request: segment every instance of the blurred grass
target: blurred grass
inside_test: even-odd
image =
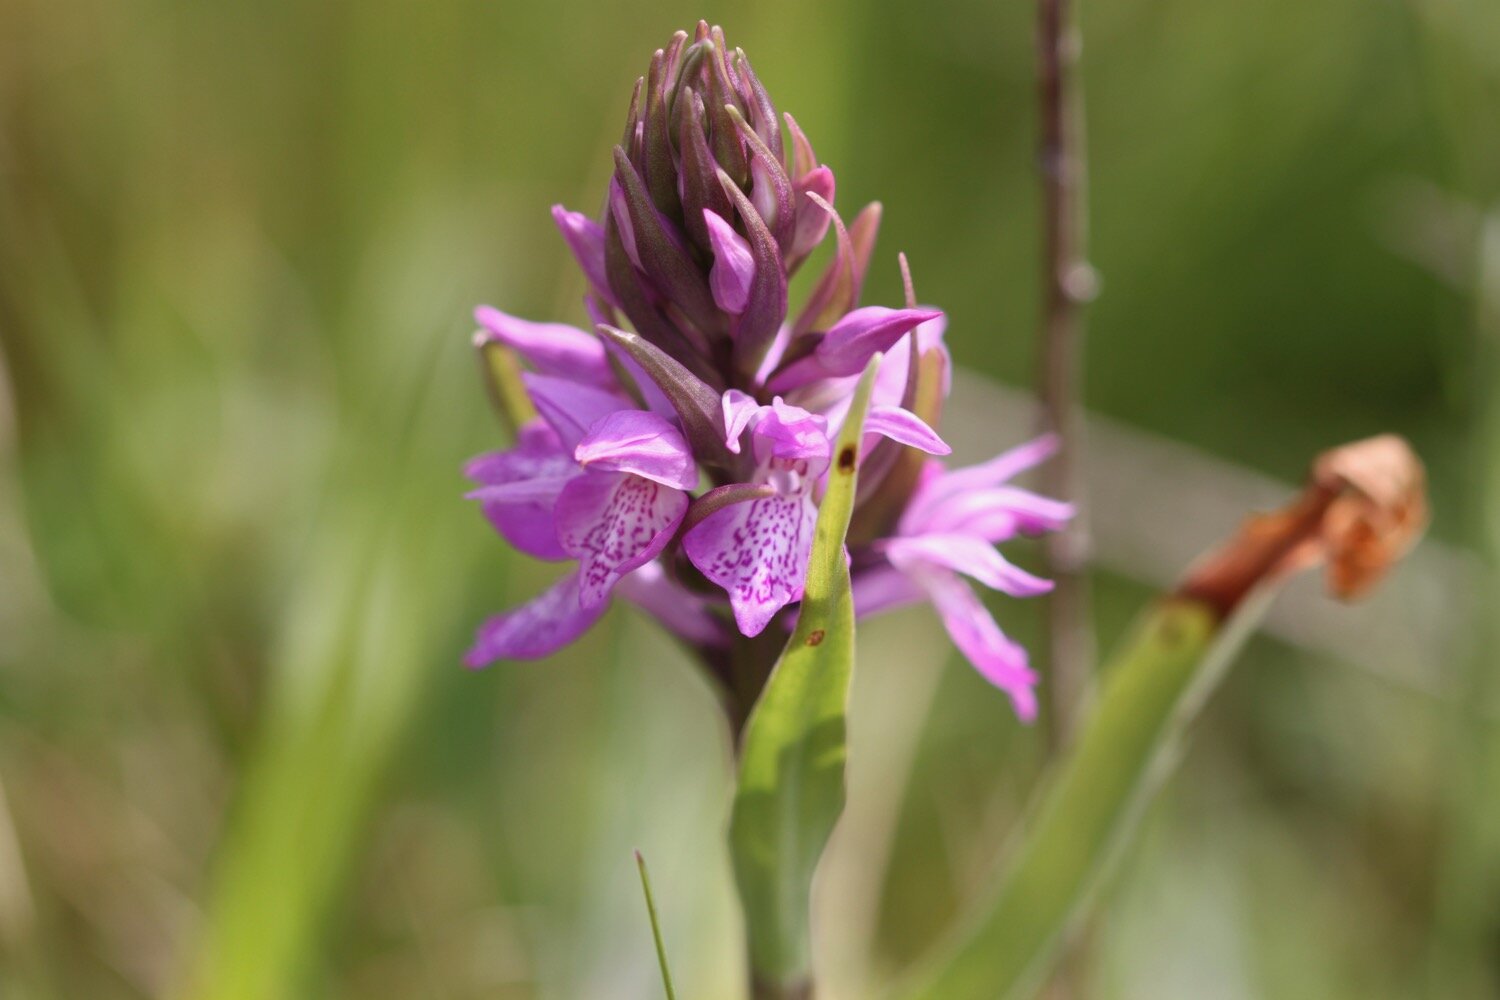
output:
[[[716,15],[839,174],[842,206],[883,199],[886,226],[867,298],[899,300],[895,250],[910,254],[920,297],[945,306],[958,359],[1013,384],[1029,381],[1036,282],[1029,6],[1022,4],[637,4],[188,3],[184,0],[13,0],[0,9],[0,337],[9,403],[0,461],[0,840],[0,998],[188,996],[645,997],[658,988],[628,850],[651,857],[666,942],[683,996],[732,996],[742,960],[726,855],[727,760],[711,697],[677,653],[624,612],[553,662],[464,675],[456,658],[482,615],[533,593],[548,573],[508,557],[461,495],[461,460],[502,441],[466,352],[469,306],[487,300],[526,315],[582,315],[546,206],[596,207],[630,82],[675,27]],[[1453,287],[1390,248],[1395,184],[1418,177],[1491,212],[1497,196],[1495,10],[1481,3],[1193,5],[1182,0],[1133,0],[1086,8],[1095,253],[1105,290],[1093,313],[1088,401],[1099,410],[1289,479],[1326,444],[1389,428],[1409,435],[1432,465],[1438,537],[1478,545],[1479,473],[1494,445],[1473,432],[1492,387],[1475,377],[1474,285]],[[1099,997],[1246,996],[1485,996],[1495,981],[1498,917],[1488,905],[1440,904],[1438,885],[1491,884],[1497,850],[1477,791],[1493,786],[1493,723],[1478,718],[1454,741],[1455,711],[1292,649],[1261,641],[1209,711],[1188,764],[1157,807],[1102,920],[1094,979]],[[1040,749],[981,680],[954,661],[933,682],[875,913],[840,914],[849,899],[819,894],[820,922],[870,926],[869,969],[838,969],[840,995],[918,955],[959,908],[1025,799]],[[920,612],[864,631],[854,699],[875,713],[910,661],[882,654],[941,632]],[[1103,634],[1114,637],[1146,591],[1114,578],[1100,580]],[[1005,628],[1031,639],[1040,606],[996,607]],[[1481,646],[1471,674],[1485,686],[1494,656]],[[860,769],[859,714],[853,716],[851,769]],[[997,449],[1027,431],[997,427]],[[869,846],[840,834],[833,853]]]

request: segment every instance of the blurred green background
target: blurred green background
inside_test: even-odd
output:
[[[624,610],[553,661],[464,673],[457,659],[481,617],[533,594],[553,571],[510,555],[462,495],[462,459],[503,444],[468,351],[472,304],[582,321],[581,290],[546,208],[597,208],[632,82],[675,28],[718,19],[837,174],[845,213],[878,196],[887,212],[866,301],[898,302],[897,249],[909,253],[921,298],[946,307],[958,362],[1016,389],[1031,381],[1039,281],[1030,5],[1022,2],[706,3],[84,0],[4,0],[0,24],[0,998],[646,998],[660,993],[629,849],[647,854],[683,998],[740,996],[740,931],[723,844],[729,755],[709,688],[649,624]],[[1395,602],[1384,623],[1416,638],[1395,666],[1329,650],[1370,620],[1312,609],[1328,642],[1258,639],[1201,721],[1192,748],[1102,900],[1076,991],[1099,998],[1490,997],[1500,990],[1500,747],[1492,673],[1500,456],[1493,343],[1500,335],[1500,5],[1478,0],[1125,0],[1084,9],[1093,257],[1104,286],[1090,317],[1087,405],[1133,429],[1109,458],[1137,468],[1129,441],[1171,440],[1184,468],[1220,484],[1206,539],[1228,531],[1251,501],[1235,488],[1252,471],[1291,483],[1318,449],[1386,429],[1408,434],[1430,465],[1436,519],[1428,552],[1397,580],[1426,603]],[[942,933],[1004,843],[1042,762],[1041,740],[952,653],[921,609],[864,630],[852,721],[850,821],[837,834],[818,889],[818,956],[830,997],[861,998]],[[1168,551],[1178,525],[1106,496],[1094,505],[1102,549]],[[1128,558],[1097,576],[1097,616],[1106,646],[1163,576]],[[954,435],[992,452],[1028,434],[964,381]],[[1036,645],[1043,604],[997,603],[1003,626]],[[1183,480],[1169,470],[1146,477],[1164,506],[1184,502]]]

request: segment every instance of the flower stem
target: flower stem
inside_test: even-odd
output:
[[[1097,281],[1086,259],[1087,212],[1082,93],[1075,73],[1081,45],[1071,0],[1038,0],[1037,53],[1043,215],[1044,307],[1040,330],[1038,383],[1042,425],[1060,438],[1059,452],[1044,470],[1044,491],[1077,504],[1077,515],[1068,528],[1049,537],[1046,550],[1049,573],[1057,583],[1049,602],[1050,696],[1047,700],[1048,730],[1054,752],[1068,741],[1096,654],[1085,571],[1089,556],[1087,512],[1083,505],[1083,430],[1078,396],[1082,373],[1084,329],[1082,306],[1095,295]]]
[[[1097,278],[1086,260],[1087,215],[1083,101],[1076,70],[1082,41],[1072,0],[1037,0],[1037,60],[1043,214],[1044,308],[1040,330],[1039,398],[1044,429],[1056,434],[1060,443],[1056,457],[1042,469],[1044,492],[1074,503],[1076,514],[1070,525],[1046,539],[1046,569],[1056,584],[1048,604],[1049,672],[1043,701],[1050,753],[1056,757],[1071,743],[1097,656],[1086,571],[1090,553],[1088,510],[1084,501],[1083,434],[1080,396],[1085,328],[1082,307],[1097,291]],[[1082,992],[1080,985],[1085,976],[1087,928],[1080,928],[1073,948],[1049,986],[1050,1000],[1065,1000]]]

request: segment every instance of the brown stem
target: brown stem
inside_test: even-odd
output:
[[[751,990],[752,1000],[812,1000],[813,990],[810,980],[800,980],[791,984],[782,984],[774,983],[752,976]]]
[[[1048,645],[1050,653],[1048,730],[1054,750],[1067,742],[1096,656],[1085,572],[1090,552],[1087,512],[1083,506],[1083,440],[1079,389],[1082,372],[1084,328],[1082,306],[1095,294],[1096,278],[1086,259],[1086,179],[1081,91],[1075,78],[1080,42],[1069,0],[1038,0],[1037,52],[1043,213],[1044,307],[1040,330],[1039,391],[1042,427],[1059,435],[1058,455],[1043,469],[1045,491],[1077,504],[1078,512],[1070,527],[1048,538],[1046,553],[1049,572],[1057,584],[1049,602]]]

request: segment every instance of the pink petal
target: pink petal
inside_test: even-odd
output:
[[[596,421],[609,414],[630,407],[620,396],[602,389],[564,378],[527,372],[521,376],[531,400],[539,413],[555,431],[563,451],[571,453]]]
[[[1036,596],[1054,589],[1052,582],[1033,575],[1009,562],[989,543],[976,536],[950,534],[893,538],[881,543],[881,547],[894,566],[910,571],[924,564],[941,566],[968,575],[989,587],[1016,597]]]
[[[744,430],[759,413],[762,407],[753,397],[737,389],[730,389],[725,392],[722,401],[723,418],[726,429],[725,443],[729,451],[738,455],[741,449],[740,440]]]
[[[941,311],[929,309],[891,309],[884,307],[873,306],[852,310],[830,328],[817,348],[817,355],[830,372],[837,375],[857,375],[875,354],[889,350],[907,333],[920,324],[934,320],[942,315]]]
[[[739,630],[746,636],[757,636],[780,609],[802,597],[816,519],[816,509],[807,497],[777,495],[721,508],[685,534],[682,545],[690,560],[707,578],[727,590]]]
[[[872,396],[872,404],[884,404],[899,405],[904,399],[909,374],[912,336],[906,335],[888,350],[878,372]],[[935,349],[948,356],[942,341],[946,326],[946,316],[941,314],[935,318],[916,327],[915,332],[918,352],[925,353]],[[951,363],[945,365],[942,395],[946,398],[951,388]]]
[[[570,211],[560,204],[552,207],[553,218],[569,248],[594,290],[612,305],[619,306],[608,283],[605,266],[605,235],[603,226],[581,213]]]
[[[575,464],[571,458],[562,448],[558,437],[544,421],[534,419],[519,430],[516,448],[482,454],[470,460],[464,467],[464,475],[479,484],[489,485],[559,474]]]
[[[754,453],[757,460],[763,462],[773,458],[785,460],[807,460],[812,468],[811,475],[820,475],[827,464],[831,451],[829,441],[827,420],[800,407],[787,404],[779,398],[774,399],[772,405],[761,409],[753,431]]]
[[[888,565],[880,565],[854,573],[852,581],[852,594],[857,616],[863,618],[872,616],[920,601],[926,596],[924,591],[912,581],[906,573]]]
[[[985,463],[947,472],[924,483],[914,496],[903,519],[903,524],[921,525],[926,524],[938,506],[956,496],[976,490],[994,487],[1043,462],[1057,450],[1057,438],[1053,435],[1044,435],[1006,451]]]
[[[710,209],[704,208],[703,213],[715,259],[710,274],[710,288],[716,304],[726,312],[738,315],[743,311],[748,301],[751,282],[754,276],[755,264],[748,242],[735,231],[732,225]]]
[[[884,436],[899,443],[933,455],[946,455],[951,453],[951,449],[925,421],[909,411],[898,406],[880,405],[870,407],[864,426],[865,432]]]
[[[685,492],[627,473],[589,473],[569,483],[559,496],[556,505],[557,538],[564,551],[579,559],[579,601],[590,608],[603,602],[616,582],[625,574],[654,558],[670,541],[687,510],[690,502]]]
[[[536,659],[546,656],[571,643],[596,622],[606,607],[602,604],[589,608],[581,607],[579,599],[579,583],[577,574],[569,574],[529,603],[488,619],[478,630],[474,644],[463,658],[464,665],[474,670],[501,659]]]
[[[909,332],[923,323],[935,320],[943,314],[933,309],[892,309],[876,305],[852,310],[839,319],[820,341],[814,353],[791,364],[772,379],[768,387],[772,392],[784,392],[807,385],[820,379],[858,375],[876,354],[889,350]]]
[[[591,334],[566,324],[533,322],[514,317],[490,306],[479,306],[474,313],[475,319],[492,338],[514,349],[541,374],[564,377],[606,387],[615,386],[615,376],[609,366],[603,343]]]
[[[478,500],[488,504],[519,504],[550,503],[567,483],[579,472],[576,465],[568,475],[520,480],[499,484],[481,486],[466,493],[464,498]]]
[[[470,461],[465,468],[465,475],[480,485],[467,496],[481,501],[483,513],[498,532],[516,549],[540,559],[559,560],[567,557],[556,541],[553,512],[556,497],[569,480],[581,472],[572,457],[561,451],[555,434],[540,420],[521,428],[519,445],[513,449],[481,455]]]
[[[630,473],[676,489],[690,489],[696,486],[699,476],[691,449],[680,431],[663,417],[644,410],[619,410],[596,421],[576,448],[574,455],[580,465],[595,471]]]
[[[1023,721],[1031,721],[1036,717],[1037,703],[1034,689],[1038,677],[1030,667],[1025,649],[1004,635],[984,605],[961,579],[947,571],[932,569],[919,574],[918,580],[928,592],[953,642],[984,678],[1010,695],[1017,715]]]
[[[960,533],[980,536],[992,543],[1002,542],[1019,534],[1033,535],[1062,529],[1074,515],[1073,505],[1041,496],[1018,487],[1000,486],[956,495],[925,510],[923,526],[912,533]],[[903,519],[902,529],[909,527]]]

